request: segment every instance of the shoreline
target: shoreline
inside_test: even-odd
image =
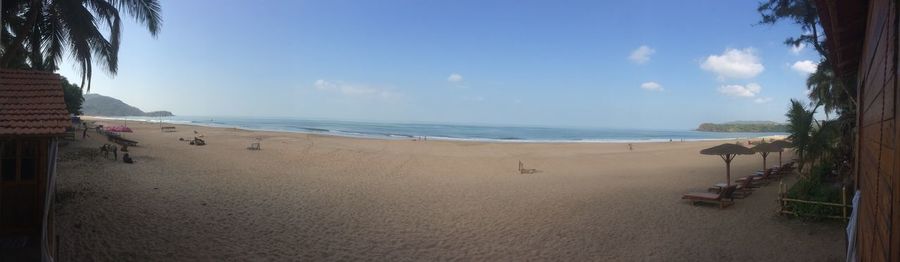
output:
[[[423,137],[427,140],[459,142],[515,144],[600,144],[657,143],[690,142],[733,141],[754,140],[765,139],[770,140],[785,139],[787,135],[778,135],[760,134],[759,136],[747,137],[715,138],[671,139],[599,139],[565,140],[512,139],[476,138],[461,138],[434,136],[423,136],[380,134],[367,134],[321,129],[325,131],[317,131],[312,128],[303,128],[309,131],[247,128],[235,125],[215,124],[189,123],[150,119],[129,119],[125,117],[93,116],[80,116],[81,118],[94,121],[130,121],[155,124],[160,123],[176,126],[187,126],[212,128],[235,129],[254,132],[267,132],[301,134],[348,138],[383,140],[388,141],[417,141]],[[707,132],[711,133],[728,133],[726,132]],[[704,132],[694,130],[687,131]]]

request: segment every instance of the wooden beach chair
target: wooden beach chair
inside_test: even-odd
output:
[[[780,178],[780,168],[774,167],[763,170],[757,170],[755,174],[750,176],[757,176],[759,177],[767,175],[767,179],[775,179]]]
[[[771,170],[767,170],[760,174],[743,177],[734,181],[740,184],[749,180],[752,184],[756,186],[763,185],[769,185],[770,181],[776,179]]]
[[[537,170],[535,169],[526,169],[524,163],[520,161],[519,160],[519,165],[518,169],[521,175],[522,174],[533,174],[537,172]]]
[[[260,150],[260,143],[256,142],[255,143],[251,143],[249,147],[246,149],[251,150]]]
[[[748,196],[753,193],[754,189],[759,187],[753,184],[753,179],[747,179],[737,183],[736,188],[733,194],[734,198],[742,199]],[[727,187],[726,183],[718,183],[709,188],[708,191],[714,193],[720,193],[723,188]]]
[[[205,140],[196,137],[188,143],[191,145],[201,146],[206,145]]]
[[[682,199],[690,200],[693,205],[699,202],[707,202],[718,203],[721,209],[723,209],[733,204],[734,194],[735,190],[737,189],[737,185],[732,185],[726,187],[717,194],[716,193],[700,192],[695,192],[687,193],[682,196]]]
[[[781,175],[788,175],[792,173],[794,169],[794,162],[791,161],[781,166],[780,171]]]

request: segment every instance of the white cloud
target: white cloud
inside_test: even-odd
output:
[[[630,60],[635,63],[639,64],[643,64],[649,61],[650,60],[650,56],[656,52],[655,50],[651,48],[646,45],[643,45],[632,51],[628,58]]]
[[[750,48],[742,49],[734,49],[728,48],[720,55],[711,55],[707,57],[701,65],[702,69],[715,73],[719,76],[720,79],[729,78],[747,79],[755,77],[764,71],[764,67],[761,63],[759,58],[756,54],[754,49]]]
[[[454,83],[458,83],[463,81],[463,76],[457,73],[452,73],[447,79],[448,82]]]
[[[766,103],[767,103],[773,100],[772,99],[771,97],[761,97],[754,99],[755,104],[756,103],[761,103],[759,104]]]
[[[800,45],[794,45],[790,46],[790,52],[795,55],[799,55],[805,48],[805,44],[801,43]]]
[[[746,85],[725,85],[718,88],[718,91],[723,94],[730,96],[741,97],[754,97],[761,92],[761,86],[755,83],[751,83]]]
[[[794,70],[803,73],[807,74],[811,74],[815,72],[817,68],[818,64],[810,60],[802,60],[794,63],[791,67]]]
[[[350,84],[339,81],[328,81],[323,79],[320,79],[314,82],[315,90],[337,92],[343,95],[352,96],[375,96],[385,98],[390,98],[395,97],[400,94],[387,90],[364,85],[354,84]]]
[[[642,83],[640,87],[643,89],[651,91],[663,91],[663,86],[655,82],[644,82],[646,83]]]

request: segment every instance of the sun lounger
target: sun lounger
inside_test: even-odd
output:
[[[519,162],[519,166],[518,171],[519,169],[520,174],[533,174],[537,172],[537,170],[535,169],[526,169],[524,163],[520,161]]]
[[[773,167],[763,171],[757,171],[757,176],[762,176],[766,172],[770,173],[769,174],[768,179],[776,179],[781,178],[781,168],[779,167]]]
[[[758,186],[753,184],[753,179],[749,179],[738,182],[736,185],[736,188],[733,196],[740,199],[744,198],[752,194],[754,188],[758,188]],[[708,191],[714,193],[719,193],[723,188],[727,187],[726,183],[718,183],[709,188]]]
[[[260,143],[256,142],[258,143],[251,143],[251,145],[246,149],[251,150],[260,150]]]
[[[176,127],[174,126],[162,126],[161,129],[162,132],[176,132]]]
[[[750,180],[755,185],[768,185],[771,180],[778,178],[771,169],[766,171],[759,174],[759,173],[754,175],[743,177],[734,181],[740,184],[746,180]]]
[[[786,163],[780,167],[780,171],[781,175],[787,175],[792,173],[794,169],[794,162],[789,162],[787,163]]]
[[[195,138],[188,143],[191,145],[201,146],[206,145],[205,140],[198,138],[195,137]]]
[[[718,203],[721,208],[725,208],[733,204],[734,193],[737,189],[737,185],[732,185],[726,187],[718,193],[697,192],[687,193],[682,196],[682,199],[690,200],[692,204],[696,204],[698,202],[709,202]]]

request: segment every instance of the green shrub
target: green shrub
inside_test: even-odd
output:
[[[824,177],[831,172],[831,165],[827,163],[821,163],[811,168],[809,177],[800,180],[788,190],[787,195],[788,198],[819,202],[840,203],[841,199],[841,189],[839,186],[822,182]],[[820,220],[830,216],[840,216],[842,212],[841,208],[836,206],[830,206],[806,203],[792,202],[786,203],[787,209],[793,211],[797,217],[809,220]]]

